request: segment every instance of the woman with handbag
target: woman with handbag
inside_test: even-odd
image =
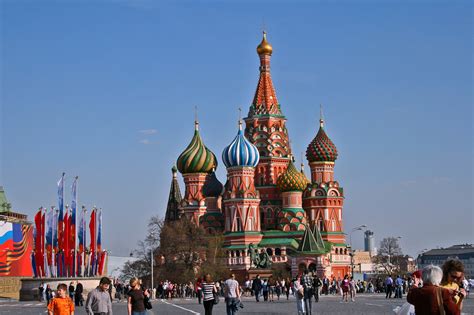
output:
[[[146,315],[146,310],[151,308],[151,304],[149,300],[150,295],[148,290],[142,291],[138,278],[131,278],[130,281],[130,291],[128,292],[127,305],[128,311],[128,315]]]
[[[203,302],[204,307],[205,311],[205,315],[212,315],[212,311],[214,304],[217,304],[215,299],[218,299],[217,292],[218,292],[214,282],[213,282],[211,277],[209,273],[204,277],[204,281],[202,282]]]
[[[301,276],[298,276],[296,280],[293,281],[293,287],[295,294],[296,298],[297,308],[298,315],[302,315],[305,314],[304,295],[304,288],[302,284],[301,283]]]

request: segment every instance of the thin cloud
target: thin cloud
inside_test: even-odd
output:
[[[148,135],[156,134],[157,132],[157,130],[155,129],[142,129],[144,130],[139,130],[139,132],[143,134]]]
[[[145,145],[147,145],[151,144],[150,140],[146,139],[143,139],[138,142]]]

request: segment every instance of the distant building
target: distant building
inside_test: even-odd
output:
[[[376,250],[374,244],[374,232],[369,230],[367,230],[363,233],[365,234],[364,241],[364,250],[368,252],[372,255],[376,255]]]
[[[431,264],[441,266],[446,260],[451,259],[458,259],[464,264],[465,268],[465,274],[466,278],[470,279],[474,278],[474,248],[473,244],[462,244],[460,245],[455,245],[447,248],[433,249],[425,252],[418,256],[417,260],[418,268],[422,268],[426,266]]]
[[[415,270],[416,272],[416,262],[414,258],[410,256],[407,255],[406,254],[400,262],[400,271],[403,273],[413,273]]]
[[[374,269],[374,265],[372,262],[371,256],[372,256],[371,252],[367,251],[362,251],[356,250],[355,249],[353,258],[354,268],[354,272],[357,273],[372,273]]]

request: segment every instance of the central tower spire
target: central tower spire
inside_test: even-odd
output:
[[[262,206],[260,207],[261,215],[260,214],[263,229],[272,229],[276,228],[276,214],[281,208],[281,202],[280,193],[276,186],[278,176],[283,173],[286,169],[290,160],[291,149],[286,124],[286,119],[281,110],[274,88],[270,72],[270,61],[273,51],[273,47],[267,40],[267,34],[263,31],[263,37],[256,49],[260,60],[259,77],[256,90],[248,115],[244,120],[246,124],[245,135],[258,149],[260,156],[260,160],[255,170],[255,184],[260,193],[262,201]]]

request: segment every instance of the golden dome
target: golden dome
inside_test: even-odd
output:
[[[263,38],[261,42],[258,46],[257,48],[257,52],[259,55],[266,54],[271,55],[272,53],[272,46],[267,42],[266,37],[266,33],[264,30],[263,34]]]

